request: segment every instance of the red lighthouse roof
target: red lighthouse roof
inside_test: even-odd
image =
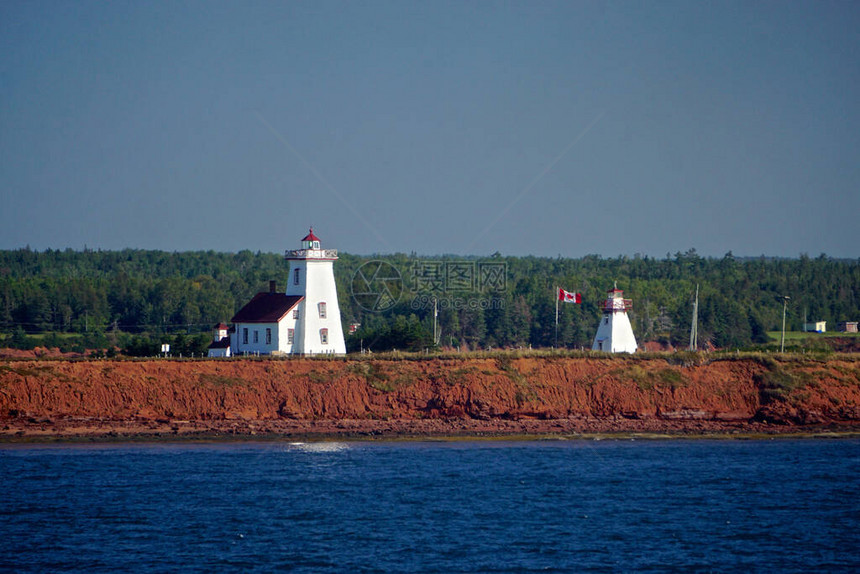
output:
[[[302,241],[320,241],[320,239],[314,235],[312,226],[309,230],[309,234],[302,239]]]

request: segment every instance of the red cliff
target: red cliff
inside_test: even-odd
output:
[[[172,432],[321,434],[496,432],[565,432],[690,430],[695,431],[724,430],[837,423],[853,427],[860,419],[860,361],[846,356],[825,361],[760,358],[687,359],[701,362],[687,365],[673,354],[663,358],[615,357],[609,358],[517,357],[500,354],[494,358],[356,359],[77,361],[10,361],[0,364],[0,435],[57,435]]]

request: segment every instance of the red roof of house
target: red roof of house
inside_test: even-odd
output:
[[[248,303],[237,312],[230,321],[234,323],[273,323],[277,322],[302,300],[303,296],[288,296],[282,293],[260,292]]]
[[[314,235],[312,227],[311,227],[309,231],[309,234],[302,239],[302,241],[320,241],[320,239]]]

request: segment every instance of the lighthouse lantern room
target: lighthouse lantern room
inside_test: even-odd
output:
[[[623,298],[623,291],[617,288],[617,284],[609,291],[608,296],[603,305],[603,315],[593,343],[592,350],[604,351],[616,353],[634,353],[637,349],[637,344],[627,312],[632,308],[632,300]]]

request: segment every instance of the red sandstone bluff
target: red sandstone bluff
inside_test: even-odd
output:
[[[360,436],[556,434],[619,432],[663,433],[782,432],[818,430],[860,431],[860,358],[841,354],[827,359],[682,355],[587,358],[561,355],[525,356],[500,353],[489,356],[423,358],[172,360],[119,361],[11,360],[0,364],[0,438],[99,436],[219,435]]]

